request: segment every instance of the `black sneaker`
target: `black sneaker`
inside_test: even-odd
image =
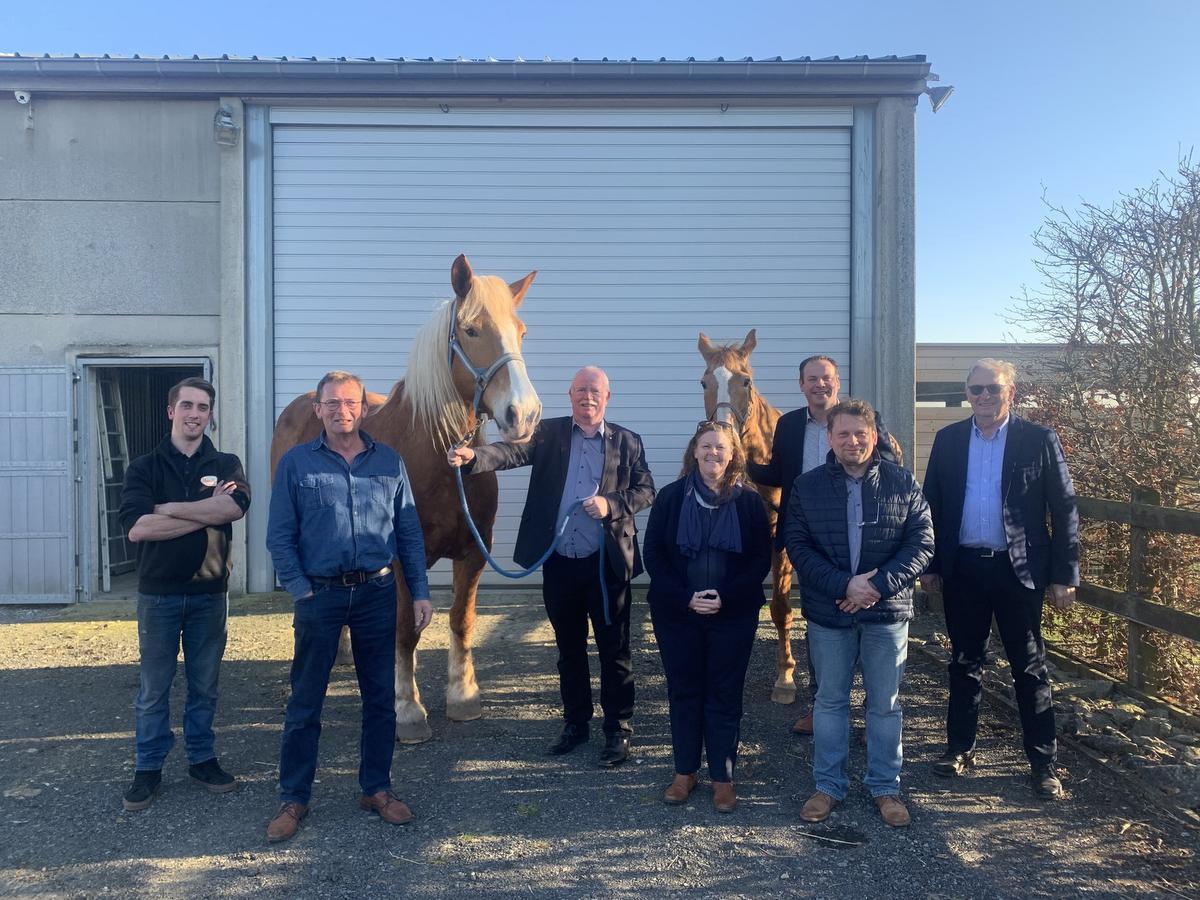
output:
[[[206,788],[212,793],[222,793],[233,791],[237,786],[235,778],[221,768],[216,758],[213,758],[204,762],[189,766],[189,774],[192,781]]]
[[[1032,779],[1035,792],[1038,797],[1045,799],[1059,799],[1063,797],[1064,789],[1053,765],[1035,768],[1032,773]]]
[[[159,792],[161,781],[161,770],[144,770],[135,772],[134,780],[123,796],[123,808],[127,811],[137,811],[149,808]]]

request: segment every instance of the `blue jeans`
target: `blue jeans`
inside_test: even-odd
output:
[[[814,710],[813,766],[816,789],[837,800],[843,800],[850,789],[846,772],[849,747],[849,700],[856,659],[861,668],[866,696],[867,773],[864,782],[873,797],[898,794],[903,755],[902,744],[902,712],[899,700],[899,690],[907,657],[908,622],[890,623],[860,623],[847,628],[828,628],[809,621],[808,626],[811,653],[819,681]]]
[[[280,794],[282,802],[309,803],[316,768],[322,709],[343,626],[349,626],[354,660],[362,704],[359,781],[362,793],[370,795],[391,787],[390,773],[395,737],[395,647],[397,604],[394,572],[361,585],[316,587],[313,596],[294,601],[294,657],[290,674],[291,696],[287,704],[280,759]]]
[[[138,631],[140,655],[140,687],[135,701],[136,757],[135,768],[140,771],[160,770],[176,739],[170,725],[169,699],[182,642],[187,689],[183,726],[188,760],[193,765],[215,758],[213,724],[217,700],[219,668],[227,639],[228,593],[199,594],[138,595]]]

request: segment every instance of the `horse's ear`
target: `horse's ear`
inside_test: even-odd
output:
[[[526,293],[537,274],[536,269],[517,281],[510,283],[509,287],[513,297],[514,307],[519,307]]]
[[[469,294],[474,276],[472,269],[465,255],[461,253],[453,262],[451,270],[451,282],[456,298],[463,299]]]
[[[756,338],[756,329],[751,329],[748,333],[743,343],[741,350],[742,354],[748,357],[752,353],[755,348],[757,343]]]
[[[701,355],[707,360],[714,349],[713,345],[707,336],[702,332],[700,331],[697,346]]]

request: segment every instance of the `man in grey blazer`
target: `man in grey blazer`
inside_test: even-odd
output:
[[[1043,602],[1048,587],[1056,608],[1067,609],[1079,582],[1079,541],[1076,497],[1061,444],[1054,430],[1028,421],[1011,412],[1017,374],[1011,363],[983,358],[970,368],[965,389],[974,415],[936,433],[923,484],[935,526],[936,552],[921,586],[928,591],[941,591],[951,646],[946,752],[933,767],[937,775],[958,776],[974,763],[978,710],[982,694],[982,674],[993,617],[1010,663],[1024,739],[1037,795],[1057,799],[1064,792],[1056,771],[1056,722],[1041,630]]]
[[[578,500],[560,544],[543,566],[543,600],[555,633],[565,725],[559,738],[548,750],[553,755],[565,754],[589,739],[589,723],[594,714],[587,654],[587,637],[589,617],[600,660],[601,702],[605,743],[598,762],[604,767],[617,766],[628,758],[634,699],[634,684],[630,648],[630,580],[643,571],[636,538],[635,513],[649,506],[656,494],[640,436],[604,419],[611,392],[607,376],[599,367],[585,367],[576,373],[569,390],[572,416],[542,420],[530,441],[524,444],[495,443],[484,447],[450,449],[447,461],[472,473],[532,466],[530,485],[518,533],[513,560],[526,567],[536,563],[551,544],[560,523]],[[599,553],[604,546],[608,603],[606,610],[600,584]]]

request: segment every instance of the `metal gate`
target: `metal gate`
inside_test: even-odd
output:
[[[71,378],[67,367],[41,366],[0,367],[0,604],[66,603],[75,601],[75,569],[73,557],[73,510],[71,424]]]

